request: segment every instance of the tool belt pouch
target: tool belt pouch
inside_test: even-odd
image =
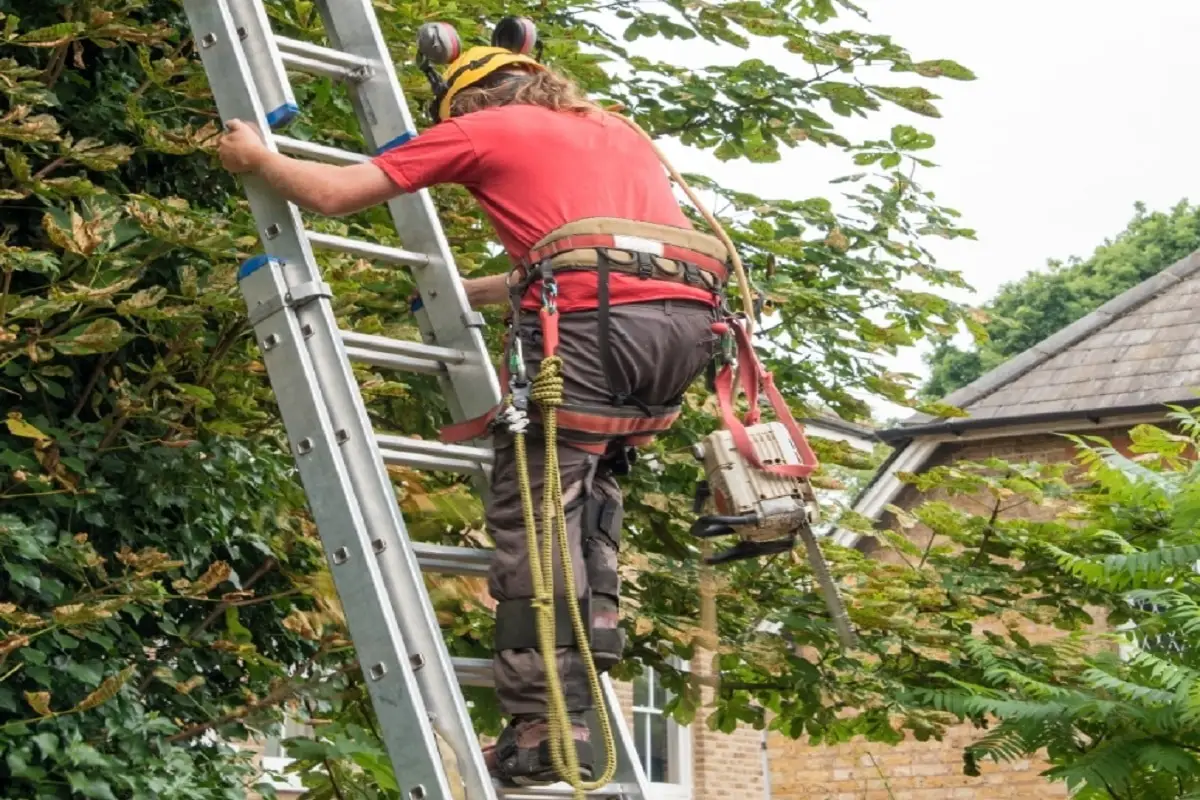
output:
[[[591,593],[592,617],[591,643],[594,661],[599,671],[606,671],[621,660],[625,647],[625,633],[619,625],[619,604],[620,582],[618,557],[623,519],[622,501],[590,492],[584,499],[582,526],[582,550]]]
[[[522,598],[498,602],[495,616],[495,630],[492,648],[497,652],[509,650],[540,650],[540,640],[537,625],[537,613],[533,606],[532,598]],[[568,604],[565,597],[555,596],[555,646],[559,648],[578,648]],[[590,597],[585,596],[578,600],[582,619],[589,628],[592,614]]]

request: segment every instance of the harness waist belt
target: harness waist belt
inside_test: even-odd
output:
[[[602,256],[608,259],[610,271],[639,274],[644,277],[681,282],[697,283],[710,290],[716,290],[725,284],[729,272],[723,263],[701,252],[659,241],[635,240],[631,237],[605,234],[579,234],[565,237],[533,249],[517,268],[522,280],[535,280],[539,277],[533,268],[549,260],[551,271],[597,267]]]

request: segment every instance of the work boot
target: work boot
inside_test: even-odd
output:
[[[556,783],[562,780],[553,766],[549,743],[550,727],[543,717],[517,717],[501,733],[494,745],[483,750],[484,760],[491,776],[502,784],[512,786],[532,786]],[[594,769],[594,758],[589,729],[580,717],[573,715],[571,719],[573,736],[582,780],[591,781]]]

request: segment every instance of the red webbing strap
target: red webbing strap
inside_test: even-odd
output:
[[[489,428],[499,411],[498,405],[482,416],[442,427],[439,432],[439,439],[444,443],[454,443],[486,437],[489,433]]]
[[[794,419],[783,397],[775,385],[772,374],[766,371],[758,359],[747,331],[735,319],[729,322],[737,343],[741,384],[748,398],[749,409],[743,420],[739,420],[734,411],[734,381],[732,365],[726,364],[716,377],[715,386],[718,405],[724,425],[730,432],[736,448],[752,466],[768,473],[805,479],[818,467],[819,463],[800,426]],[[758,395],[761,386],[777,418],[785,427],[800,456],[801,464],[789,465],[766,465],[761,462],[746,430],[746,425],[755,424],[759,418]]]
[[[439,441],[451,444],[476,439],[484,438],[489,435],[491,425],[503,406],[498,405],[482,415],[474,418],[442,427],[439,431]],[[502,393],[508,390],[510,376],[507,356],[509,352],[508,345],[512,334],[511,330],[505,334],[503,343],[500,367],[498,371],[498,380]]]
[[[559,320],[557,312],[547,309],[543,303],[543,307],[539,312],[543,341],[543,358],[549,358],[556,355],[559,342]]]

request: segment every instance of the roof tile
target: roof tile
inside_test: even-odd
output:
[[[1100,411],[1135,405],[1156,405],[1192,399],[1191,387],[1200,387],[1200,314],[1196,296],[1200,291],[1200,251],[1196,252],[1027,350],[946,398],[946,402],[966,409],[973,419],[1014,419],[1034,415],[1081,411]],[[934,421],[922,414],[907,421],[909,426]]]

